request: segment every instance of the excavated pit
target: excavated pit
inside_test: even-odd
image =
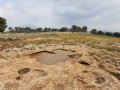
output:
[[[37,61],[39,61],[41,63],[51,65],[51,64],[55,64],[59,62],[63,62],[68,60],[72,58],[69,56],[74,54],[74,51],[68,50],[59,49],[57,50],[52,51],[54,52],[44,51],[39,52],[31,54],[30,53],[30,57],[33,58],[37,59]]]

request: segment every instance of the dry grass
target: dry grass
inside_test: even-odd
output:
[[[58,43],[67,44],[85,44],[90,46],[95,47],[101,48],[114,51],[119,51],[120,53],[120,38],[111,37],[105,36],[95,35],[79,33],[63,32],[45,32],[43,33],[30,33],[26,34],[28,33],[12,34],[13,33],[1,34],[0,37],[0,45],[2,46],[1,49],[2,50],[6,48],[15,47],[21,47],[26,44],[32,44],[30,43],[35,44],[60,44]]]

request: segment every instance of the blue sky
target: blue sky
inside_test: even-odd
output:
[[[0,0],[0,16],[5,18],[7,19],[7,23],[9,27],[12,27],[24,25],[32,25],[40,27],[49,27],[58,28],[65,27],[65,26],[69,28],[73,25],[81,26],[87,26],[89,30],[95,28],[98,30],[108,31],[115,32],[120,32],[120,0],[78,0]]]

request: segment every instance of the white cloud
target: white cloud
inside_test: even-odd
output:
[[[99,30],[99,29],[107,31],[119,31],[120,29],[119,25],[120,20],[119,16],[120,16],[119,12],[120,10],[120,1],[118,0],[99,0],[101,1],[95,0],[3,0],[5,1],[0,1],[0,16],[4,17],[7,19],[8,23],[9,26],[28,25],[34,25],[42,27],[60,27],[65,26],[70,27],[74,24],[79,25],[82,27],[84,25],[88,26],[89,29],[95,28]]]
[[[8,17],[13,16],[15,15],[13,10],[14,6],[12,3],[6,3],[4,6],[0,7],[0,16]]]

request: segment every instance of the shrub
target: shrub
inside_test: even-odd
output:
[[[91,29],[93,30],[89,32],[92,34],[96,34],[97,32],[97,30],[95,29]]]
[[[105,35],[110,36],[114,35],[110,32],[106,32]]]
[[[114,35],[112,36],[116,37],[120,37],[120,33],[116,32],[112,34]]]
[[[104,32],[101,30],[96,33],[98,35],[104,35]]]

